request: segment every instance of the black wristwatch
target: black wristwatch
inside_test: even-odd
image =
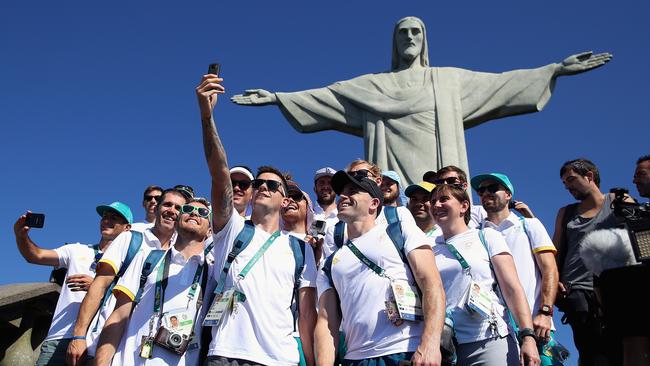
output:
[[[519,344],[522,345],[524,337],[530,336],[531,337],[536,341],[536,337],[533,329],[529,328],[523,328],[519,330],[517,336]]]
[[[553,316],[553,307],[554,306],[550,305],[543,304],[538,311],[538,314],[541,314],[549,316]]]

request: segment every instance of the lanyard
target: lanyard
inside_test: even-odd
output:
[[[162,309],[162,305],[164,301],[164,293],[167,286],[168,277],[169,273],[169,268],[171,260],[171,249],[169,249],[165,255],[162,260],[163,264],[159,266],[155,286],[155,292],[154,305],[153,309],[154,313],[160,313]]]
[[[239,274],[238,277],[241,282],[250,270],[257,262],[263,255],[275,240],[280,234],[280,230],[274,232],[264,244],[255,254],[249,261]]]
[[[265,243],[258,251],[255,255],[241,272],[239,276],[240,280],[244,278],[252,266],[262,255],[280,234],[280,231],[274,232]],[[227,261],[223,269],[214,292],[216,294],[222,294],[225,286],[225,281],[230,269],[230,265],[234,260],[236,254],[230,253]],[[237,250],[241,250],[241,248],[234,248],[233,251]],[[236,252],[238,255],[239,251]]]
[[[213,243],[209,243],[211,244],[204,249],[204,260],[203,264],[199,265],[196,270],[194,276],[192,284],[188,293],[189,303],[195,295],[199,280],[200,280],[204,267],[207,268],[206,263],[207,259],[206,257],[213,247]]]
[[[464,258],[457,250],[452,244],[446,243],[449,250],[459,262],[463,270],[469,274],[471,268],[467,262]]]
[[[374,272],[381,277],[391,279],[385,274],[385,270],[368,258],[352,243],[349,239],[346,245],[349,246],[348,247],[357,258]]]

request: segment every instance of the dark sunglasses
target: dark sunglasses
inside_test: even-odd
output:
[[[369,170],[363,169],[359,169],[361,170],[352,171],[348,172],[350,176],[352,176],[354,179],[359,180],[363,178],[368,178],[372,176],[374,176]]]
[[[160,202],[161,195],[145,195],[144,197],[144,201],[151,201],[152,199],[156,201],[156,202]]]
[[[180,210],[181,214],[192,214],[195,210],[199,216],[203,218],[208,218],[210,214],[210,210],[207,208],[203,207],[199,207],[191,205],[183,205]]]
[[[296,202],[298,202],[304,199],[306,199],[305,198],[302,192],[298,191],[296,192],[290,192],[287,197],[291,199]]]
[[[487,191],[493,194],[501,190],[503,190],[499,184],[489,184],[491,185],[482,186],[480,187],[476,190],[478,195],[481,196]]]
[[[249,180],[231,180],[232,186],[233,188],[238,187],[242,190],[246,190],[250,187],[252,182]]]
[[[449,178],[437,179],[432,182],[437,185],[448,184],[456,184],[460,183],[460,179],[457,177],[447,177]]]
[[[282,183],[278,181],[274,180],[269,180],[261,179],[257,178],[252,181],[252,186],[255,190],[256,189],[260,188],[262,185],[266,184],[267,189],[272,192],[274,192],[279,191],[284,197],[284,193],[279,189],[282,185]]]

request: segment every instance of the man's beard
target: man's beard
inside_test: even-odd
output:
[[[336,197],[334,194],[330,194],[330,198],[329,199],[325,199],[322,195],[319,194],[317,197],[317,203],[321,206],[328,206],[332,204],[335,200],[335,196]]]
[[[392,204],[397,201],[397,200],[399,197],[399,191],[398,191],[394,193],[391,192],[388,196],[384,195],[384,205],[387,205]]]
[[[508,205],[508,201],[499,199],[500,198],[495,198],[491,204],[487,206],[484,205],[484,209],[488,212],[500,212],[504,210]]]

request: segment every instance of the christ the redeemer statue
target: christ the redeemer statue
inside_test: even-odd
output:
[[[392,54],[392,71],[365,75],[349,80],[337,82],[327,87],[290,93],[272,93],[262,89],[247,90],[244,94],[233,96],[232,101],[241,105],[278,105],[286,118],[297,131],[305,133],[327,130],[337,130],[364,138],[365,157],[384,169],[395,170],[411,184],[419,181],[425,171],[438,169],[447,165],[456,165],[469,172],[468,167],[464,130],[490,120],[513,115],[540,111],[550,99],[557,76],[577,74],[601,66],[610,60],[612,55],[608,53],[593,55],[589,52],[571,56],[559,64],[555,63],[535,69],[517,70],[497,74],[478,72],[449,67],[429,67],[425,26],[419,18],[407,17],[398,21],[394,28]]]

